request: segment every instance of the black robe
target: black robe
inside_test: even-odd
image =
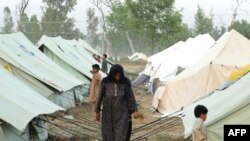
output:
[[[102,115],[102,133],[103,141],[129,141],[131,133],[132,128],[132,124],[131,113],[137,111],[137,107],[135,98],[132,90],[130,81],[125,77],[124,76],[123,69],[119,71],[120,67],[122,66],[118,66],[118,72],[121,72],[123,76],[121,81],[117,82],[113,81],[110,77],[112,77],[116,71],[112,70],[113,66],[111,69],[109,76],[106,78],[104,78],[101,84],[100,91],[97,101],[96,106],[96,112],[100,112],[101,110],[101,104],[103,104]]]

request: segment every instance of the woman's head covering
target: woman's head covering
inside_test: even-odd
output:
[[[124,70],[122,66],[118,64],[116,64],[112,66],[110,70],[108,75],[102,80],[102,83],[123,83],[129,85],[127,86],[131,86],[130,80],[126,77],[125,78]],[[119,81],[116,81],[115,79],[115,75],[116,73],[120,73],[121,75],[121,77]]]
[[[122,82],[123,81],[125,77],[124,72],[124,70],[122,66],[118,64],[116,64],[112,66],[107,77],[110,83],[111,82]],[[118,81],[115,80],[115,75],[116,73],[120,73],[121,75],[121,79]]]

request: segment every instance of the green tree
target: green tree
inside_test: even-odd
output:
[[[214,25],[213,22],[213,16],[210,17],[204,14],[206,13],[202,10],[204,9],[199,8],[201,7],[199,5],[198,8],[196,15],[195,13],[195,22],[194,29],[195,35],[210,33],[210,35],[212,34]]]
[[[165,33],[161,39],[159,51],[174,44],[179,41],[184,41],[188,38],[192,36],[191,30],[189,28],[187,24],[180,24],[179,27],[179,31],[178,31],[175,33],[171,35],[166,34]]]
[[[171,41],[173,36],[177,36],[177,34],[183,30],[182,17],[180,13],[180,11],[176,11],[174,7],[174,0],[137,0],[138,1],[131,0],[127,0],[126,2],[130,10],[132,15],[136,20],[134,24],[133,24],[137,30],[137,31],[141,33],[148,39],[149,45],[151,49],[151,54],[153,54],[158,42],[162,41],[166,42]]]
[[[130,47],[130,54],[135,52],[135,50],[143,52],[147,54],[152,54],[156,49],[160,50],[180,40],[184,40],[188,38],[190,34],[188,26],[182,23],[180,11],[176,11],[173,6],[175,0],[161,0],[157,1],[143,0],[136,0],[138,1],[130,0],[126,0],[124,3],[120,2],[113,3],[112,5],[110,14],[107,17],[108,33],[107,35],[112,44],[112,47],[118,48],[118,52],[122,52],[123,56],[124,54],[125,50],[127,54],[128,47]]]
[[[65,38],[70,39],[75,38],[79,38],[81,35],[79,29],[75,28],[75,23],[74,25],[75,20],[73,18],[69,18],[68,15],[74,8],[74,7],[77,3],[77,0],[43,0],[43,3],[45,3],[45,6],[41,7],[43,8],[43,14],[41,22],[41,25],[43,33],[49,36],[59,36],[59,35]]]
[[[30,31],[29,38],[33,43],[35,43],[40,39],[42,35],[41,30],[41,26],[39,22],[39,20],[38,20],[36,15],[32,15],[30,19],[29,27]]]
[[[10,11],[9,7],[5,7],[3,12],[4,16],[4,20],[3,33],[12,33],[13,31],[14,24],[13,19],[11,15],[11,9]]]
[[[115,40],[112,39],[117,38],[122,38],[122,37],[126,38],[128,44],[124,43],[128,46],[130,46],[131,52],[132,54],[135,53],[134,44],[135,41],[132,38],[134,37],[131,37],[133,33],[137,30],[134,25],[135,24],[135,20],[130,11],[129,7],[125,4],[117,2],[118,3],[113,3],[113,5],[111,9],[112,12],[110,14],[107,18],[107,23],[111,31],[108,35],[110,41],[111,39],[113,44],[118,44],[113,42],[119,41],[120,43],[120,40],[119,39]],[[114,36],[112,35],[110,34],[114,34]],[[119,47],[121,47],[120,45]]]
[[[87,31],[87,39],[90,43],[92,46],[96,47],[99,43],[99,37],[97,33],[99,21],[97,16],[95,16],[95,9],[93,8],[88,8],[87,11],[87,24],[88,22]]]
[[[240,20],[242,21],[235,21],[230,28],[231,30],[232,28],[236,30],[243,35],[249,39],[250,39],[250,23],[245,20]]]
[[[211,35],[215,40],[219,39],[227,30],[226,27],[223,26],[219,27],[215,26],[217,27],[214,27],[212,32]]]
[[[18,30],[22,32],[23,32],[27,37],[30,31],[29,18],[26,13],[23,13],[20,17],[18,25]]]

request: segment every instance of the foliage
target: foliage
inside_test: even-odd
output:
[[[182,20],[180,12],[175,10],[174,7],[174,0],[160,0],[156,1],[148,0],[141,0],[135,1],[131,0],[127,0],[127,3],[131,11],[132,15],[136,18],[136,22],[135,26],[140,30],[139,32],[143,33],[149,40],[151,49],[151,53],[153,53],[154,49],[157,45],[155,44],[164,38],[165,42],[169,40],[172,36],[176,36],[176,33],[182,31]]]
[[[22,32],[26,35],[29,33],[27,32],[30,32],[29,22],[29,18],[26,13],[25,13],[21,15],[20,18],[18,25],[18,30]]]
[[[38,20],[36,15],[32,15],[30,19],[29,18],[26,13],[25,13],[20,16],[20,19],[18,23],[18,31],[20,31],[24,33],[30,40],[31,42],[35,43],[40,39],[42,35],[40,21]]]
[[[127,4],[117,3],[112,7],[112,12],[110,14],[107,18],[107,20],[109,27],[116,31],[118,30],[122,32],[128,31],[130,30],[134,30],[134,25],[136,21],[135,16],[134,18]]]
[[[226,27],[222,26],[219,28],[217,27],[218,26],[214,27],[212,32],[211,35],[215,40],[219,39],[227,30]]]
[[[226,27],[223,26],[219,27],[215,26],[214,27],[213,16],[210,12],[210,16],[207,16],[201,8],[199,5],[198,8],[196,15],[195,13],[195,19],[194,32],[195,36],[200,34],[204,34],[208,33],[216,40],[220,38],[218,37],[221,37],[226,31]]]
[[[78,38],[82,35],[79,30],[80,29],[75,28],[74,22],[76,21],[72,18],[69,18],[68,15],[74,8],[74,6],[77,4],[77,0],[43,0],[44,5],[45,4],[42,8],[43,8],[43,14],[41,22],[41,25],[43,33],[49,36],[62,36],[62,37],[67,39]]]
[[[130,0],[126,0],[125,3],[116,3],[112,8],[110,15],[107,17],[109,28],[114,34],[118,34],[126,38],[125,32],[129,32],[135,46],[135,48],[139,48],[144,47],[139,50],[143,50],[145,54],[147,50],[152,54],[155,50],[155,48],[159,48],[161,46],[167,47],[167,45],[171,44],[179,40],[184,40],[190,35],[187,26],[182,23],[182,17],[180,11],[174,10],[174,0],[160,0],[156,1],[146,0],[136,0],[138,1]],[[124,42],[127,47],[129,46],[128,43]],[[116,36],[112,36],[115,38]]]
[[[30,36],[28,36],[30,40],[34,43],[35,43],[40,39],[42,35],[41,30],[41,26],[39,22],[39,20],[38,20],[36,15],[32,15],[30,19],[29,27],[30,29],[30,34],[27,34]]]
[[[5,7],[3,12],[4,16],[4,20],[3,33],[12,33],[13,31],[14,24],[13,19],[11,15],[11,9],[10,11],[9,7]]]
[[[236,30],[243,35],[249,39],[250,39],[250,22],[249,24],[246,20],[243,20],[239,21],[235,21],[232,26],[231,28],[230,26],[230,30],[232,28]]]
[[[199,8],[201,7],[199,5],[198,8],[196,15],[195,13],[195,20],[194,29],[195,35],[210,33],[210,35],[213,31],[213,27],[214,25],[213,20],[213,16],[206,16],[203,10],[204,9]]]
[[[96,47],[98,45],[99,41],[99,37],[97,33],[99,21],[97,16],[95,16],[95,9],[93,8],[88,8],[87,11],[87,25],[88,23],[87,30],[87,39],[93,47]]]

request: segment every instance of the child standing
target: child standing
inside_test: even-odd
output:
[[[194,110],[194,114],[196,118],[197,118],[195,123],[193,127],[192,136],[192,141],[208,141],[207,133],[205,128],[204,123],[206,121],[207,117],[208,110],[205,106],[201,105],[197,105]]]

